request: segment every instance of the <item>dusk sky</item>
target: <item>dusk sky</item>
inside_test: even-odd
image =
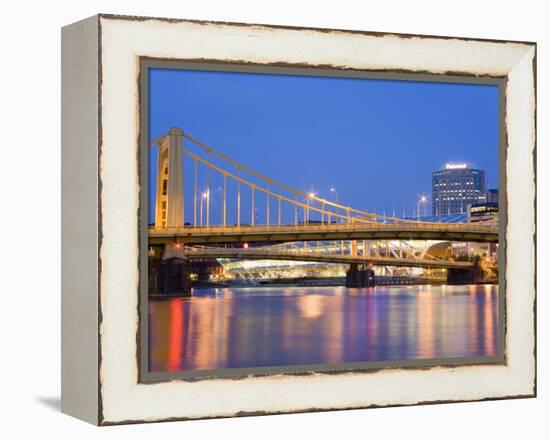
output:
[[[404,208],[410,217],[420,195],[425,193],[431,201],[431,172],[439,169],[447,162],[468,162],[486,171],[489,187],[498,187],[498,89],[496,85],[482,85],[264,74],[158,69],[150,69],[149,122],[151,140],[164,134],[172,127],[179,127],[194,137],[235,160],[257,171],[305,192],[314,191],[320,197],[335,200],[329,188],[336,187],[341,203],[372,212],[401,215]],[[156,151],[152,150],[150,157],[150,194],[156,174]],[[154,217],[154,202],[150,199],[150,222]],[[186,221],[191,211],[186,200]],[[191,173],[186,166],[186,186]],[[426,212],[431,213],[431,206],[428,202]]]

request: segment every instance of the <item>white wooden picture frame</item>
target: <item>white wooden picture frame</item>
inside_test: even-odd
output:
[[[403,405],[529,397],[536,396],[535,276],[536,198],[536,45],[532,43],[301,28],[103,15],[98,15],[62,28],[62,412],[99,425]],[[413,366],[355,371],[255,374],[235,378],[221,377],[192,380],[176,379],[146,382],[140,374],[140,257],[140,138],[140,62],[144,59],[264,66],[346,70],[413,75],[453,75],[468,78],[497,78],[503,81],[505,91],[503,172],[505,176],[506,222],[502,225],[505,243],[505,333],[503,362],[497,364]]]

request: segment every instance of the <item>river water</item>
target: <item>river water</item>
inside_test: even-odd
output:
[[[339,287],[276,287],[209,289],[195,289],[191,298],[150,299],[149,304],[149,371],[156,372],[314,364],[329,364],[349,362],[422,359],[492,355],[496,355],[498,348],[498,287],[494,285],[448,286],[430,286],[424,285],[354,289]]]

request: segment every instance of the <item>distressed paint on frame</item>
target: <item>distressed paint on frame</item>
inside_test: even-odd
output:
[[[243,414],[242,410],[234,413],[230,413],[230,414],[237,415],[241,415]],[[280,411],[272,410],[274,411],[266,410],[269,412],[290,412],[288,411],[290,410],[284,410]],[[294,408],[296,409],[291,409],[290,411],[303,411],[305,409]],[[108,423],[112,423],[111,421],[107,420],[104,419],[103,422],[104,424]],[[130,421],[134,420],[134,421],[137,419],[128,418],[126,418],[126,421]],[[124,421],[124,419],[122,420],[119,419],[118,421],[115,421],[115,423],[120,423]],[[420,400],[421,401],[416,401],[417,405],[419,403],[425,403],[424,401]],[[118,418],[115,414],[118,412],[115,410],[113,415],[115,415],[115,420]],[[330,408],[341,408],[341,406],[337,405],[333,407]],[[365,405],[368,406],[378,406],[378,404],[372,404],[370,405]],[[249,414],[252,412],[250,411],[244,411],[245,414]],[[105,272],[103,271],[101,272],[102,276],[102,282],[103,280],[103,276]],[[265,411],[263,410],[256,410],[260,413],[262,413]],[[164,418],[169,419],[173,417],[166,416],[168,417],[164,417]],[[142,420],[150,420],[149,418],[145,418]],[[222,414],[220,414],[216,416],[225,416]],[[103,186],[102,189],[105,190],[105,186]],[[496,72],[491,72],[492,75]],[[103,346],[103,339],[101,345]],[[104,385],[102,381],[102,383],[102,388]],[[522,48],[526,48],[522,45],[519,45],[524,47]],[[204,415],[202,416],[198,416],[200,417],[204,417]],[[102,372],[102,377],[103,375],[103,370]],[[107,345],[109,345],[107,341]],[[104,365],[102,365],[103,369]],[[211,416],[215,416],[217,415],[213,415]],[[141,420],[142,419],[138,419],[137,420]],[[403,403],[406,404],[408,403]],[[115,408],[110,408],[113,409]],[[193,417],[192,415],[191,418]]]

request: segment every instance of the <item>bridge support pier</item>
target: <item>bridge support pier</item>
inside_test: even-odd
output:
[[[349,269],[346,274],[346,287],[350,288],[361,287],[371,287],[375,286],[375,280],[374,271],[361,265],[361,267],[356,263],[351,263]]]
[[[481,261],[479,255],[474,258],[473,264],[474,264],[473,268],[464,269],[452,268],[447,269],[447,285],[460,285],[475,284],[483,281],[483,271],[480,263]]]
[[[189,266],[188,260],[176,257],[172,257],[158,262],[153,269],[152,279],[150,282],[150,293],[159,295],[176,296],[191,296],[191,284]]]
[[[210,280],[210,273],[207,267],[203,264],[198,267],[197,273],[197,281],[203,283],[208,283]]]

